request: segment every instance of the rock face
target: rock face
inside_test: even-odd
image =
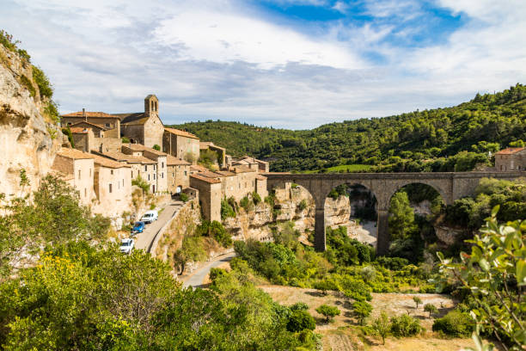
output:
[[[47,174],[53,163],[56,153],[63,142],[63,136],[59,127],[46,121],[42,113],[44,104],[40,101],[38,88],[32,79],[32,66],[17,55],[9,51],[0,44],[0,150],[2,150],[2,162],[0,162],[0,193],[5,193],[7,198],[24,195],[38,188],[40,179]],[[20,187],[20,174],[23,169],[26,173],[30,184],[24,187]],[[26,85],[31,83],[35,92],[33,97]],[[22,81],[26,82],[25,86]]]
[[[277,190],[275,194],[275,203],[273,208],[268,204],[263,202],[255,206],[253,210],[246,212],[241,209],[235,218],[226,218],[223,222],[225,228],[231,232],[234,240],[245,240],[250,238],[262,241],[267,241],[272,240],[272,227],[278,224],[290,221],[294,223],[294,229],[298,230],[302,233],[314,230],[314,222],[315,206],[314,201],[308,191],[301,187],[285,187],[287,188]],[[335,200],[329,198],[326,203],[326,220],[329,225],[337,226],[348,223],[350,214],[350,206],[348,198],[343,196]]]

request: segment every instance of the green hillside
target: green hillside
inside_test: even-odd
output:
[[[299,171],[316,170],[325,171],[331,167],[354,164],[367,164],[376,166],[371,170],[382,171],[438,171],[469,170],[477,163],[488,162],[488,151],[494,152],[512,142],[526,138],[526,86],[518,85],[497,94],[478,95],[472,100],[454,107],[411,112],[389,117],[364,119],[327,124],[311,130],[296,131],[259,127],[233,122],[212,121],[188,123],[173,126],[196,134],[203,140],[211,141],[227,148],[229,153],[235,156],[246,154],[271,161],[271,169],[275,171]]]

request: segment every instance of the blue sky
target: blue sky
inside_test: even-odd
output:
[[[153,92],[160,98],[160,113],[165,124],[211,119],[232,120],[258,125],[299,129],[315,127],[322,124],[365,117],[380,117],[420,109],[450,106],[472,98],[475,94],[502,90],[518,82],[526,83],[526,46],[522,44],[526,31],[526,2],[521,0],[496,1],[484,0],[363,0],[351,1],[317,0],[203,0],[199,1],[157,0],[70,1],[66,0],[2,0],[0,26],[23,42],[21,46],[31,53],[34,63],[42,67],[54,83],[55,97],[64,113],[83,109],[110,112],[140,111],[143,107],[142,98]]]

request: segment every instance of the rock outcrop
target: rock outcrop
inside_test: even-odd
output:
[[[41,101],[37,84],[33,80],[32,65],[17,54],[8,50],[0,44],[0,150],[2,150],[2,160],[0,164],[0,193],[4,193],[9,198],[24,195],[38,188],[40,179],[48,173],[51,168],[57,151],[63,143],[63,135],[56,124],[45,120],[43,112],[49,101]],[[20,175],[24,169],[30,185],[20,186]]]

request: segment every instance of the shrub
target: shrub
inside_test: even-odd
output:
[[[314,318],[305,310],[296,310],[292,312],[292,313],[287,323],[286,327],[288,331],[294,332],[298,332],[302,331],[306,329],[311,330],[315,330],[316,324]]]
[[[394,336],[399,337],[406,337],[415,335],[419,334],[422,330],[419,320],[416,319],[407,314],[401,314],[403,315],[391,317],[390,322],[391,320],[391,331]]]
[[[305,311],[309,309],[309,307],[306,303],[302,302],[297,302],[289,307],[291,311]]]
[[[35,66],[33,66],[33,78],[35,82],[39,88],[41,98],[51,98],[53,94],[53,91],[51,83],[50,83],[48,78],[43,71],[39,68]]]
[[[455,337],[466,337],[471,335],[474,329],[475,324],[473,320],[469,314],[454,310],[450,312],[442,318],[436,319],[432,327],[433,331],[441,333],[448,336]]]
[[[122,137],[121,139],[122,143],[130,143],[130,139],[126,137]]]
[[[161,151],[161,147],[157,144],[155,144],[155,146],[154,144],[152,148],[155,150],[160,151]]]
[[[253,204],[246,195],[245,198],[244,196],[240,201],[240,206],[246,210],[244,211],[248,211],[247,212],[253,209]]]
[[[209,277],[212,282],[218,278],[226,275],[227,274],[226,270],[219,268],[211,268],[210,270]]]
[[[142,189],[144,193],[147,193],[149,191],[150,187],[150,186],[147,181],[140,176],[140,174],[133,180],[132,181],[132,185],[138,186],[138,187]]]
[[[305,210],[308,206],[307,202],[304,198],[303,200],[301,200],[298,206],[298,209],[301,211]]]
[[[424,306],[424,310],[425,312],[429,312],[429,316],[431,316],[431,314],[437,314],[438,312],[438,311],[437,307],[432,304],[425,304]]]
[[[21,75],[20,79],[23,86],[27,88],[30,93],[31,96],[34,97],[36,96],[36,90],[33,85],[31,81],[25,75]]]
[[[355,301],[352,306],[353,306],[353,310],[360,324],[364,324],[365,320],[371,313],[373,309],[372,305],[364,301]]]
[[[375,280],[376,276],[376,271],[374,267],[372,266],[366,266],[361,269],[360,273],[362,277],[365,282],[370,282]]]
[[[326,322],[331,322],[332,318],[338,315],[341,313],[339,309],[335,306],[331,306],[324,304],[315,309],[317,310],[315,311],[326,317]]]
[[[382,312],[379,318],[375,319],[372,324],[371,326],[375,333],[381,337],[382,339],[382,344],[385,345],[385,337],[389,334],[391,326],[387,315],[385,312]]]
[[[225,198],[221,200],[221,216],[222,220],[224,220],[229,217],[236,217],[236,213],[234,209]]]
[[[252,197],[252,198],[254,205],[257,205],[262,201],[260,195],[256,192],[255,191],[251,193]]]
[[[179,196],[181,201],[185,202],[185,203],[189,200],[189,196],[185,193],[180,193]]]
[[[413,301],[414,301],[416,305],[416,309],[418,309],[418,306],[423,303],[423,302],[420,297],[416,296],[413,296]]]

